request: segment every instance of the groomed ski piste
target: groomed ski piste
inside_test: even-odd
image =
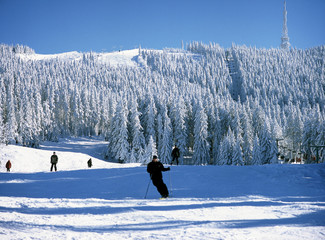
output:
[[[12,145],[0,145],[0,239],[7,239],[220,239],[325,239],[325,164],[284,164],[253,166],[171,166],[171,171],[163,173],[164,179],[173,197],[159,201],[159,194],[150,182],[147,198],[144,198],[149,181],[145,166],[137,164],[123,164],[104,162],[101,153],[106,149],[106,142],[96,138],[70,138],[61,140],[57,143],[48,142],[41,144],[40,150]],[[50,157],[54,150],[59,157],[58,172],[50,172]],[[10,159],[12,163],[11,173],[6,173],[5,162]],[[91,157],[93,162],[93,168],[87,168],[87,161]]]

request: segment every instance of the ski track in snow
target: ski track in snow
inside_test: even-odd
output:
[[[151,183],[146,200],[144,196],[149,179],[145,166],[134,164],[116,164],[103,161],[101,153],[105,150],[106,143],[96,138],[71,138],[61,140],[57,143],[43,143],[40,150],[16,146],[0,146],[0,239],[7,239],[296,239],[325,239],[325,165],[272,165],[239,167],[233,166],[171,166],[171,172],[164,172],[164,181],[172,191],[173,197],[165,200],[159,200],[159,194]],[[49,172],[49,157],[55,149],[59,157],[58,172]],[[6,173],[4,166],[8,159],[12,159],[13,167],[11,173]],[[88,169],[86,163],[89,157],[93,158],[94,168]]]

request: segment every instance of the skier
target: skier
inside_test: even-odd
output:
[[[87,162],[89,168],[93,167],[92,166],[92,159],[90,158]]]
[[[175,144],[174,150],[173,148],[171,155],[172,157],[171,166],[175,159],[176,161],[177,166],[178,164],[178,159],[180,155],[180,153],[179,149]]]
[[[169,193],[166,185],[163,181],[162,176],[162,171],[169,171],[171,167],[165,168],[162,163],[158,161],[158,157],[154,155],[152,161],[148,164],[147,168],[147,172],[150,173],[150,177],[152,181],[154,186],[156,186],[156,187],[162,198],[166,198],[169,197]]]
[[[8,160],[6,164],[7,173],[8,172],[10,172],[11,164],[10,160]]]
[[[56,165],[58,161],[58,157],[54,151],[53,154],[51,157],[51,165],[52,163],[50,171],[53,171],[53,166],[56,172],[57,170],[57,166]]]

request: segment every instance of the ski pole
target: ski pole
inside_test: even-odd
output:
[[[170,192],[171,197],[172,195],[172,188],[171,175],[170,170],[169,172],[169,178]]]
[[[146,199],[148,191],[150,184],[151,180],[150,178],[148,184],[147,188],[144,199]]]

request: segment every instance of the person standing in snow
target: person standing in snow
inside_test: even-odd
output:
[[[171,155],[172,157],[171,166],[175,159],[176,161],[177,166],[178,164],[178,159],[180,155],[180,153],[179,149],[175,144],[174,150],[173,148]]]
[[[7,173],[8,172],[10,172],[11,165],[11,161],[9,159],[6,164]]]
[[[92,166],[92,159],[90,158],[87,162],[89,168],[93,167]]]
[[[56,165],[58,161],[58,157],[54,151],[53,154],[51,157],[51,169],[50,169],[52,173],[53,170],[53,166],[56,172],[57,170],[57,166]]]
[[[149,173],[154,186],[156,186],[156,187],[162,198],[166,198],[169,197],[169,193],[166,185],[163,181],[162,176],[162,171],[169,171],[171,167],[165,168],[162,163],[158,161],[158,157],[154,155],[152,161],[148,164],[147,168],[147,172]]]

